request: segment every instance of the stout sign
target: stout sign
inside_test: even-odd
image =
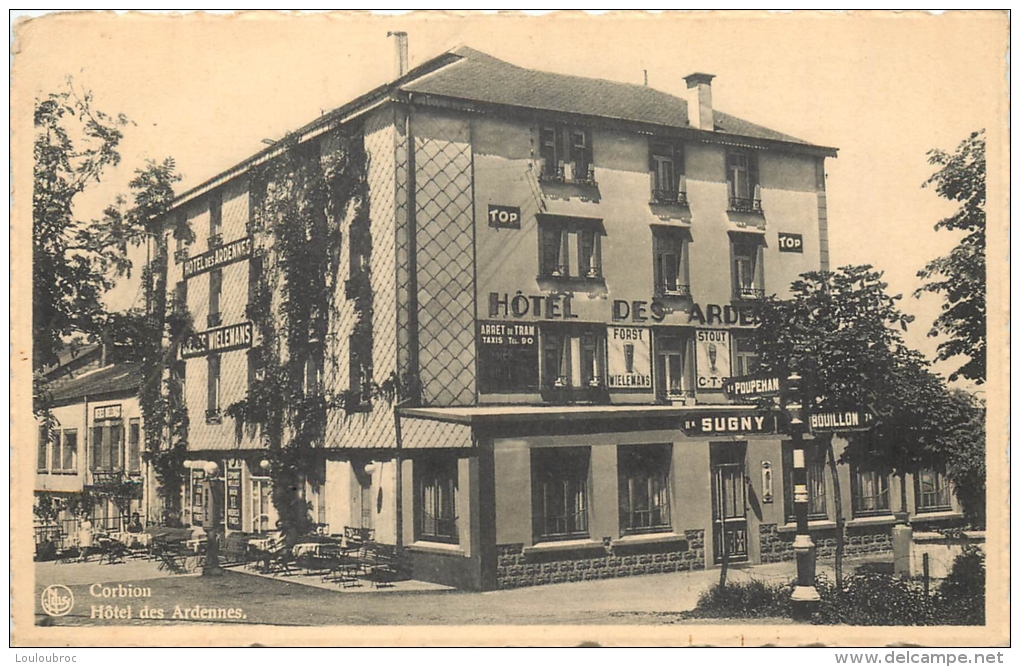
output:
[[[810,429],[815,432],[835,432],[868,430],[874,421],[874,414],[864,407],[848,411],[823,412],[811,414],[809,418]]]
[[[755,434],[772,434],[776,432],[776,423],[775,416],[769,413],[740,411],[742,412],[721,412],[689,415],[683,418],[682,429],[687,436],[735,435],[739,436]]]

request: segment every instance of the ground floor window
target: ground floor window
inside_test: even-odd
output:
[[[417,460],[414,464],[418,500],[417,509],[417,538],[422,540],[455,543],[459,541],[457,522],[457,498],[458,490],[457,477],[458,467],[456,458],[451,456]]]
[[[251,508],[252,532],[262,534],[268,532],[270,528],[271,481],[269,477],[259,476],[251,476]]]
[[[917,512],[945,511],[951,509],[951,490],[945,475],[935,469],[926,469],[920,471],[915,477],[915,495]]]
[[[872,470],[854,469],[852,476],[852,499],[854,516],[862,516],[888,513],[890,509],[890,498],[889,475]]]
[[[667,531],[671,530],[669,479],[672,449],[671,445],[652,445],[621,446],[617,448],[619,483],[620,522],[622,534]]]
[[[813,445],[806,445],[804,450],[807,476],[808,504],[808,520],[827,520],[825,469],[825,453],[821,448]],[[786,519],[791,522],[795,520],[794,473],[793,444],[786,441],[783,445],[784,486],[785,513]]]
[[[588,490],[590,447],[534,449],[531,456],[532,472],[534,535],[536,541],[588,538]]]

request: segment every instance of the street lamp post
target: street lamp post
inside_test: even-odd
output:
[[[794,370],[787,379],[787,401],[785,407],[788,420],[788,429],[793,447],[793,464],[794,506],[796,522],[796,534],[793,544],[797,565],[797,582],[791,597],[793,616],[795,620],[808,620],[820,597],[814,585],[815,571],[815,547],[808,530],[809,496],[808,492],[805,447],[803,436],[806,429],[806,404],[800,375]]]
[[[221,505],[218,499],[218,478],[219,466],[216,462],[210,461],[203,466],[206,476],[206,480],[210,483],[209,520],[209,528],[207,532],[206,558],[202,573],[204,577],[216,577],[224,575],[219,563],[219,546],[218,541]]]

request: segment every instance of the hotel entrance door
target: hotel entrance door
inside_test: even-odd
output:
[[[717,564],[723,562],[725,556],[729,562],[739,562],[748,560],[745,471],[745,461],[746,445],[742,443],[713,443],[711,447],[711,460],[714,562]]]

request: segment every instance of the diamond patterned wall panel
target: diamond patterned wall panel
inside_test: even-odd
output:
[[[407,449],[464,448],[469,448],[473,446],[471,425],[451,423],[404,417],[402,421],[402,447]]]
[[[415,171],[416,192],[415,207],[417,258],[419,367],[424,404],[440,406],[462,406],[475,404],[474,269],[474,236],[472,178],[472,153],[468,121],[420,112],[414,117]]]
[[[411,351],[410,313],[409,264],[410,242],[408,220],[408,152],[406,130],[406,111],[401,107],[394,107],[394,143],[395,197],[394,201],[396,256],[396,315],[398,358],[398,372],[402,375],[409,371]]]
[[[392,109],[383,109],[371,116],[365,124],[363,140],[367,157],[368,201],[372,241],[371,268],[371,285],[374,297],[372,322],[373,340],[373,370],[375,382],[381,384],[397,370],[395,252],[396,228],[394,198],[396,176],[394,154],[395,141]],[[358,318],[353,302],[346,297],[346,281],[350,271],[349,227],[353,211],[339,222],[343,241],[338,271],[334,285],[334,313],[330,324],[329,349],[325,379],[330,390],[336,394],[349,387],[349,339]],[[330,412],[327,431],[327,446],[335,448],[382,448],[395,446],[395,433],[391,406],[383,398],[375,398],[370,411],[350,414],[339,408]]]

